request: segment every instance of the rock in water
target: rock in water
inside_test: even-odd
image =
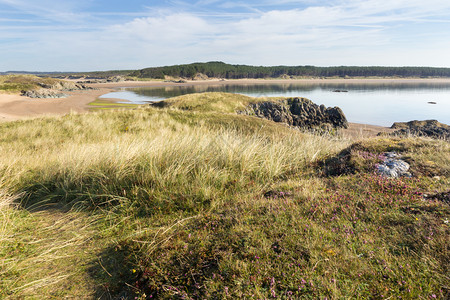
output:
[[[244,111],[238,112],[243,114],[252,115],[277,122],[285,123],[289,125],[309,129],[322,127],[327,125],[336,128],[348,128],[348,123],[346,118],[340,107],[327,108],[323,105],[318,106],[310,100],[303,98],[290,98],[284,100],[260,102],[250,104]]]

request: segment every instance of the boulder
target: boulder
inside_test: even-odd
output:
[[[20,95],[25,96],[31,98],[65,98],[69,95],[54,90],[48,89],[40,89],[38,90],[22,91],[22,94]]]
[[[402,160],[398,159],[388,159],[382,164],[378,165],[377,169],[378,173],[384,176],[397,178],[398,177],[411,177],[412,175],[408,171],[410,167],[409,164]]]
[[[121,82],[125,81],[125,78],[122,76],[114,76],[110,77],[105,81],[110,82]]]
[[[42,81],[36,83],[42,88],[26,91],[22,91],[21,95],[32,98],[64,98],[68,96],[68,95],[62,92],[67,92],[84,90],[88,90],[93,89],[82,84],[77,82],[78,83],[68,81],[64,81],[60,80],[61,81],[46,81],[48,82]]]
[[[422,136],[436,138],[441,139],[450,140],[450,126],[439,122],[436,120],[431,120],[419,121],[416,120],[408,122],[397,122],[392,125],[391,129],[398,129],[389,135],[396,136],[403,136],[407,135]]]
[[[254,112],[255,116],[267,119],[276,122],[281,122],[289,124],[289,125],[293,125],[293,119],[288,107],[280,103],[270,102],[262,102],[258,103],[250,104],[250,109]]]
[[[269,101],[253,103],[248,106],[244,111],[238,112],[242,114],[252,115],[276,122],[286,123],[287,125],[310,129],[328,127],[341,128],[348,128],[348,123],[346,117],[339,107],[328,108],[323,105],[319,106],[308,99],[304,98],[290,98],[277,101]]]
[[[71,82],[67,81],[59,81],[51,84],[43,83],[38,83],[38,85],[45,89],[60,91],[73,91],[84,90],[93,89],[80,83]]]

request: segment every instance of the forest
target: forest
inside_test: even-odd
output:
[[[169,66],[147,68],[131,72],[130,76],[141,78],[148,78],[163,79],[167,76],[175,77],[192,78],[199,73],[203,74],[209,77],[229,79],[258,78],[277,78],[285,76],[296,77],[417,77],[421,78],[436,77],[450,77],[450,68],[418,67],[392,67],[370,66],[342,66],[328,67],[304,66],[260,66],[238,65],[227,64],[222,62],[208,62],[206,63],[197,63]]]

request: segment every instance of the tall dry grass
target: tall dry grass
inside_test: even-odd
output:
[[[280,126],[280,129],[291,133],[278,135],[263,131],[249,133],[241,130],[184,124],[172,116],[152,110],[136,110],[117,113],[106,112],[81,116],[67,116],[64,121],[48,119],[25,122],[4,132],[2,147],[6,152],[0,159],[0,166],[7,166],[12,161],[16,161],[15,171],[22,174],[15,181],[20,190],[29,191],[30,201],[39,202],[43,200],[56,201],[92,201],[96,205],[113,198],[137,198],[152,193],[171,192],[211,199],[218,195],[229,182],[240,183],[254,179],[264,186],[289,173],[303,170],[315,159],[341,149],[348,141],[333,141],[329,138],[303,134]]]
[[[97,218],[81,213],[68,211],[63,213],[57,209],[50,209],[32,212],[18,208],[19,200],[22,195],[14,195],[9,192],[12,188],[3,184],[8,180],[2,179],[0,193],[0,298],[7,299],[29,298],[33,299],[63,296],[69,294],[73,297],[88,297],[94,291],[92,281],[81,266],[90,260],[94,260],[97,247],[87,247],[94,234]]]
[[[84,293],[92,293],[91,278],[76,264],[93,258],[99,247],[87,246],[87,241],[96,234],[100,242],[105,237],[109,240],[99,243],[100,247],[117,242],[128,236],[138,236],[147,228],[137,228],[129,217],[134,214],[159,215],[164,224],[178,223],[171,212],[183,218],[221,206],[239,192],[259,191],[294,172],[302,172],[317,158],[336,152],[346,145],[348,141],[309,135],[283,127],[271,127],[263,120],[239,117],[239,124],[226,127],[220,126],[221,122],[228,124],[230,116],[215,116],[176,111],[162,111],[151,109],[139,109],[130,111],[100,112],[83,115],[72,114],[61,118],[47,118],[0,124],[0,173],[3,177],[0,236],[4,248],[0,266],[3,287],[10,295],[23,296],[59,291],[61,295],[74,294],[70,282],[77,281]],[[14,203],[28,210],[15,210],[11,205],[15,198],[9,195],[20,194],[20,198]],[[72,210],[68,212],[49,208],[69,203]],[[97,211],[93,218],[78,210],[87,208]],[[84,247],[86,255],[76,258],[76,250]],[[215,123],[204,121],[214,117]],[[66,292],[57,288],[66,285]],[[103,219],[99,228],[98,219]],[[58,271],[52,271],[52,264]],[[166,222],[164,215],[169,216]]]

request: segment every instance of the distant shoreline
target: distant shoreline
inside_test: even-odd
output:
[[[312,78],[310,79],[232,79],[224,80],[220,79],[200,80],[191,80],[180,83],[157,80],[139,81],[126,81],[120,82],[100,83],[88,84],[89,86],[101,88],[121,88],[146,87],[184,86],[211,85],[254,84],[313,84],[324,83],[347,84],[397,84],[402,83],[406,84],[429,83],[435,84],[444,83],[450,84],[450,78],[381,78],[359,78],[343,79],[339,78],[333,79],[320,79]]]

